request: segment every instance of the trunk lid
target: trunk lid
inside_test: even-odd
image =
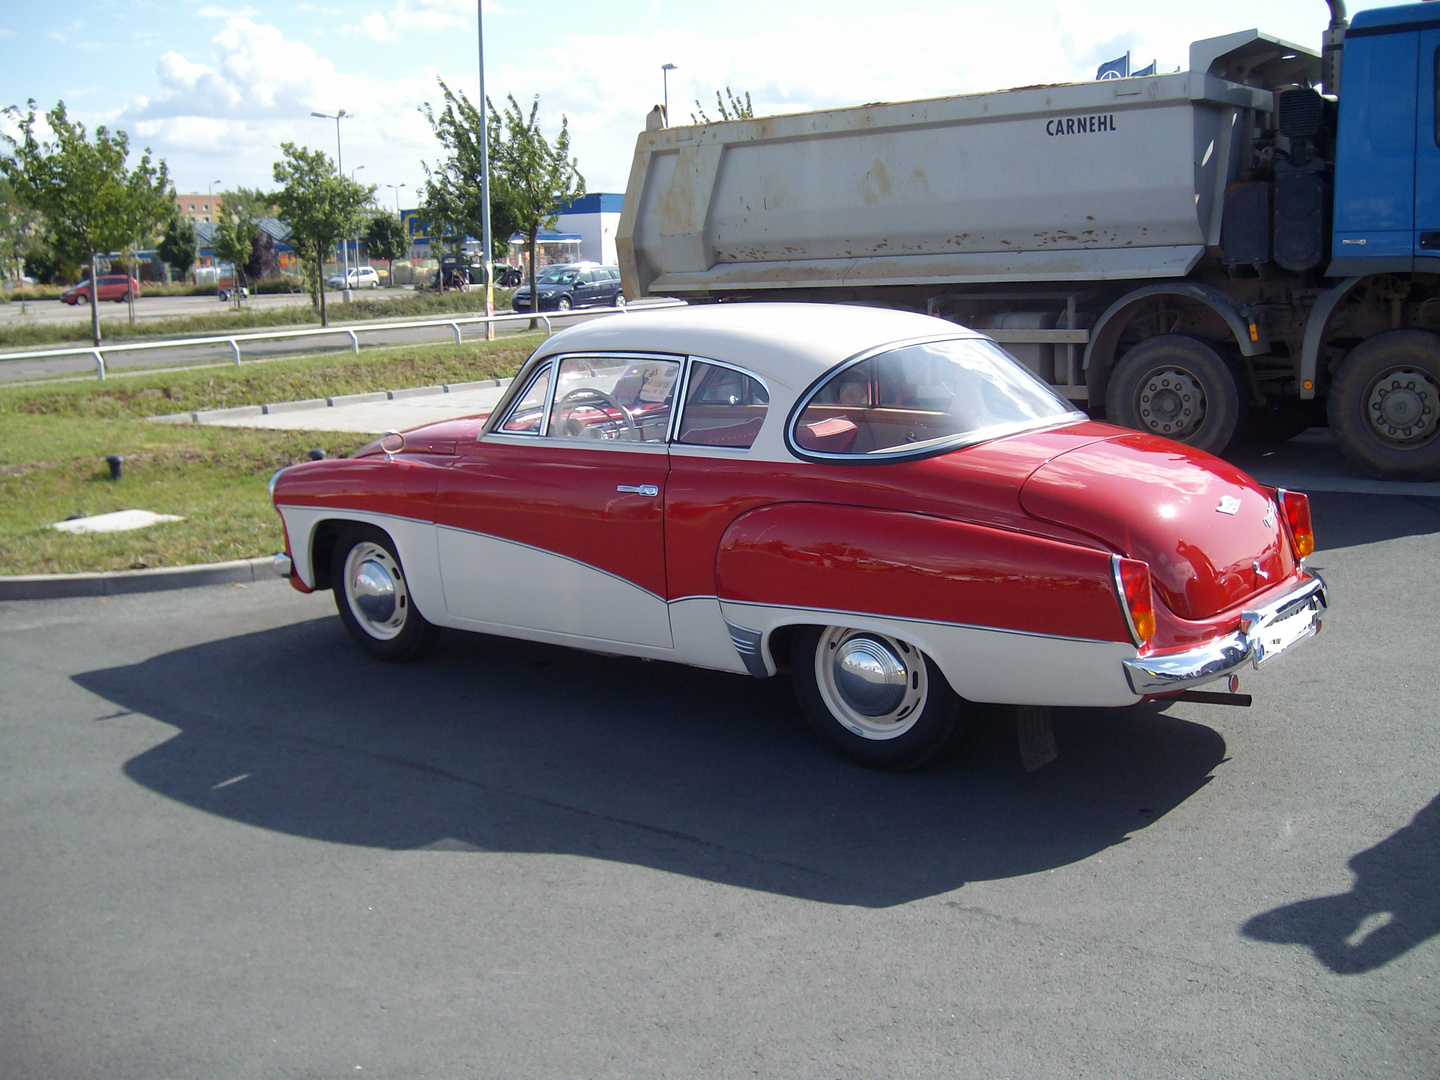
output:
[[[1041,466],[1025,481],[1020,494],[1021,507],[1031,516],[1087,532],[1124,555],[1148,562],[1156,594],[1176,615],[1187,620],[1205,619],[1241,603],[1293,573],[1295,561],[1272,495],[1242,471],[1217,458],[1169,441],[1138,433],[1127,433],[1066,452]]]

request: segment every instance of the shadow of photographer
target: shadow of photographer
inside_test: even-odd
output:
[[[391,667],[363,657],[332,617],[190,647],[140,663],[76,676],[76,683],[118,705],[176,727],[178,733],[123,766],[131,780],[186,805],[250,826],[321,841],[395,849],[561,853],[619,861],[718,882],[832,903],[882,907],[949,891],[968,883],[1038,872],[1087,858],[1154,822],[1205,784],[1226,750],[1218,733],[1152,709],[1074,711],[1056,715],[1060,760],[1031,775],[1020,770],[1012,713],[981,709],[961,749],[930,769],[901,776],[871,772],[831,757],[800,720],[787,679],[767,681],[478,635],[449,634],[428,662]]]
[[[1380,843],[1355,855],[1347,864],[1357,877],[1349,892],[1299,901],[1250,918],[1242,929],[1247,936],[1266,943],[1306,945],[1329,970],[1338,974],[1362,974],[1384,965],[1440,933],[1440,894],[1436,887],[1436,872],[1440,865],[1440,795],[1436,796],[1411,822]]]

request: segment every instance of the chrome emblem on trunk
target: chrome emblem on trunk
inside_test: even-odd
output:
[[[1262,520],[1262,526],[1267,530],[1274,527],[1276,516],[1276,507],[1273,501],[1267,504],[1266,516]]]
[[[1237,513],[1241,505],[1240,500],[1232,496],[1227,496],[1222,497],[1216,509],[1217,512],[1229,515],[1233,515]]]

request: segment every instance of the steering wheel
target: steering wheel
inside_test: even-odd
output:
[[[577,421],[572,421],[571,414],[579,407],[597,408],[596,401],[618,412],[628,429],[638,435],[639,430],[631,412],[607,393],[596,388],[582,387],[571,391],[563,396],[557,404],[556,413],[561,433],[567,436],[579,435],[586,428]]]

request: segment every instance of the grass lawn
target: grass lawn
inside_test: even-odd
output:
[[[136,569],[213,562],[272,554],[284,546],[280,522],[269,502],[266,485],[276,469],[303,459],[316,446],[331,456],[348,455],[371,438],[349,433],[286,431],[148,423],[147,416],[506,376],[512,374],[544,336],[536,334],[488,342],[407,347],[354,354],[334,354],[213,368],[39,385],[0,387],[0,572],[7,575]],[[145,509],[186,519],[123,533],[72,536],[49,527],[73,514],[95,515],[123,509]],[[105,458],[112,453],[124,456],[123,478],[111,482]]]

